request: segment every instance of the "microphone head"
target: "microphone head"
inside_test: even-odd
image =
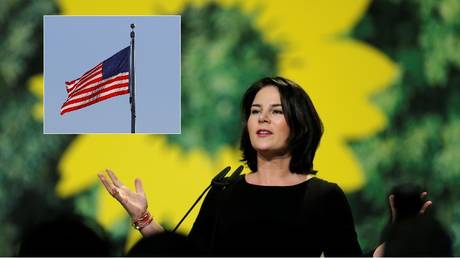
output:
[[[221,177],[218,178],[219,175],[221,175],[222,172],[218,174],[218,176],[215,177],[212,182],[213,185],[224,186],[226,186],[232,184],[239,176],[243,170],[244,167],[243,166],[239,166],[232,174],[230,177],[225,177],[225,175],[228,171]]]
[[[212,184],[221,184],[221,183],[224,179],[227,173],[230,171],[231,167],[229,166],[227,166],[212,179]]]
[[[229,178],[228,180],[231,181],[237,178],[242,172],[244,168],[244,166],[240,165],[232,174]]]

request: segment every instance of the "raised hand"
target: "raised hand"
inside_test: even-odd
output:
[[[106,169],[106,172],[112,181],[110,182],[103,173],[99,173],[98,176],[100,180],[107,190],[126,210],[129,214],[133,220],[140,218],[144,213],[147,209],[148,206],[146,197],[143,189],[141,180],[136,178],[135,181],[135,187],[136,191],[134,192],[124,185],[119,180],[114,173],[110,169]]]
[[[395,207],[395,203],[394,198],[395,198],[394,194],[391,194],[388,199],[389,201],[391,212],[391,219],[394,223],[397,215],[397,210]],[[426,200],[423,204],[418,213],[421,214],[425,213],[428,208],[432,205],[432,201],[430,200]],[[425,200],[428,194],[427,192],[422,192],[420,196],[421,200]]]
[[[426,200],[428,201],[425,201],[422,207],[419,212],[419,214],[423,214],[428,208],[429,207],[432,205],[432,201],[430,200]],[[422,192],[421,197],[422,199],[426,199],[426,198],[428,194],[427,192]]]

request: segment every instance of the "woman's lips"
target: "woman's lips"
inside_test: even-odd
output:
[[[268,137],[272,135],[273,133],[271,131],[264,129],[260,129],[256,131],[256,135],[259,137]]]

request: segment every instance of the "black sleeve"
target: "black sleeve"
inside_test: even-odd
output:
[[[220,190],[216,187],[212,187],[206,196],[203,202],[198,215],[188,236],[188,239],[193,246],[200,252],[205,254],[210,252],[212,246],[217,215],[217,207]]]
[[[351,209],[344,193],[338,185],[334,184],[330,184],[330,186],[323,196],[322,202],[324,203],[322,213],[325,220],[324,223],[325,227],[323,232],[324,234],[324,256],[361,256],[362,252],[356,235]]]

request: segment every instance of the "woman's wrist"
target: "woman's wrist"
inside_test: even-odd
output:
[[[139,230],[140,232],[144,237],[153,235],[164,232],[164,231],[163,227],[154,220],[150,223],[150,224],[146,226]]]
[[[135,229],[139,230],[139,231],[143,236],[147,236],[152,235],[163,232],[164,231],[163,227],[154,220],[152,215],[146,210],[141,214],[137,216],[133,216],[132,219],[132,224]]]
[[[133,215],[132,223],[133,227],[138,230],[140,230],[145,227],[149,225],[153,220],[153,218],[151,214],[150,214],[148,210],[145,210],[141,215],[134,217]]]

